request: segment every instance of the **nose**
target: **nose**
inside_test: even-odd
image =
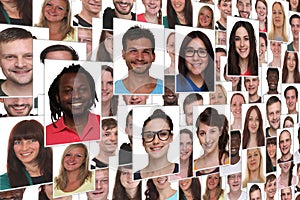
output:
[[[26,66],[26,62],[22,56],[21,58],[17,58],[16,64],[15,62],[16,67],[22,68],[22,67]]]
[[[102,82],[102,90],[105,90],[103,91],[107,90],[107,84]]]
[[[116,141],[117,139],[117,135],[113,133],[110,135],[110,140],[112,141]]]
[[[244,46],[244,40],[242,38],[241,41],[240,45],[243,46]]]
[[[137,53],[137,59],[139,60],[143,60],[144,56],[143,58],[143,52],[139,51]]]
[[[98,190],[102,189],[102,186],[103,184],[101,180],[96,180],[96,190]]]
[[[155,133],[154,138],[152,142],[152,143],[156,144],[159,143],[159,139],[157,133],[156,135]]]
[[[27,150],[29,145],[27,141],[23,140],[22,145],[22,150]]]

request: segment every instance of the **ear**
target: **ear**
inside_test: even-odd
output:
[[[156,57],[156,55],[157,54],[153,53],[153,57],[152,62],[154,62]]]
[[[125,61],[125,53],[126,53],[123,49],[122,51],[122,57]]]

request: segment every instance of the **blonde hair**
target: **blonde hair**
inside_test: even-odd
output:
[[[274,2],[272,6],[272,11],[275,4],[279,4],[283,13],[284,18],[283,21],[283,26],[282,31],[283,42],[288,42],[287,28],[286,21],[286,16],[284,8],[281,2]],[[272,21],[269,34],[268,35],[268,39],[271,40],[276,40],[275,35],[275,27],[273,21]],[[273,16],[273,12],[272,15]],[[273,19],[273,17],[271,18]]]
[[[224,195],[224,190],[222,188],[222,177],[219,176],[219,182],[217,186],[217,192],[216,192],[218,199],[223,195]],[[207,184],[208,186],[208,180],[209,176],[213,175],[211,174],[207,176],[206,181],[206,187],[205,192],[202,197],[203,200],[210,200],[211,196],[210,198],[210,189],[209,191]]]
[[[84,163],[80,166],[80,172],[78,178],[80,181],[80,186],[87,180],[91,179],[92,175],[92,174],[89,170],[89,156],[88,151],[86,145],[85,145],[81,143],[76,143],[78,144],[72,144],[70,145],[64,150],[63,155],[61,160],[61,164],[58,176],[54,178],[55,184],[56,182],[55,188],[58,189],[63,190],[67,187],[68,181],[67,173],[65,168],[64,167],[64,159],[67,153],[71,151],[72,149],[77,148],[82,148],[84,151],[84,155],[85,159]]]
[[[71,17],[72,19],[71,13],[71,9],[69,0],[64,0],[64,1],[66,4],[67,16],[63,18],[62,23],[59,29],[60,29],[61,34],[62,32],[63,39],[67,37],[68,34],[72,34],[74,33],[74,29],[71,25]],[[43,5],[42,3],[42,8],[40,17],[39,22],[34,26],[41,27],[49,27],[48,25],[48,21],[44,15],[45,14],[43,14],[45,6],[52,0],[44,0]]]
[[[248,151],[254,149],[258,150],[260,157],[259,175],[259,181],[260,183],[264,183],[265,181],[265,177],[263,163],[263,159],[262,155],[261,150],[260,148],[253,148],[251,149],[247,149],[247,154],[248,152]],[[248,166],[249,165],[247,165],[245,173],[245,177],[242,184],[243,188],[246,188],[247,186],[247,184],[250,180],[250,172]]]
[[[205,5],[206,6],[201,7],[198,14],[198,18],[197,27],[200,28],[205,28],[201,26],[199,19],[201,13],[205,10],[209,10],[211,14],[211,22],[209,26],[209,29],[213,29],[214,27],[214,15],[213,11],[210,7]]]

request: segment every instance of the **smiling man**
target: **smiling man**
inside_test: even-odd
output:
[[[278,159],[277,162],[278,163],[290,161],[294,160],[293,159],[293,154],[290,153],[292,143],[291,134],[288,130],[284,130],[280,133],[279,138],[279,146],[281,153],[281,158]]]
[[[252,5],[251,0],[237,0],[236,6],[239,14],[239,17],[246,18],[248,19],[250,16],[252,8]]]
[[[163,81],[155,78],[151,76],[149,71],[154,61],[156,56],[154,51],[155,49],[155,39],[153,33],[148,29],[142,28],[138,26],[134,26],[129,28],[123,36],[122,41],[123,48],[122,52],[122,56],[126,63],[128,70],[128,75],[125,79],[121,80],[117,80],[115,83],[115,94],[163,94]]]
[[[23,116],[27,116],[29,115],[31,110],[32,110],[33,104],[32,98],[30,97],[25,97],[21,98],[2,98],[1,97],[0,102],[2,102],[7,113],[8,114],[1,115],[0,117],[6,117]]]
[[[88,192],[86,193],[87,197],[88,200],[106,200],[108,199],[109,185],[109,173],[108,168],[102,168],[104,169],[99,169],[95,171],[95,191]]]
[[[244,80],[244,85],[249,94],[249,103],[261,103],[261,96],[258,95],[258,89],[260,82],[259,77],[245,77]]]
[[[99,18],[100,13],[102,6],[102,0],[81,0],[82,4],[82,9],[80,13],[75,15],[74,18],[73,22],[73,26],[79,26],[88,27],[92,27],[92,18]]]
[[[286,100],[286,105],[288,110],[288,114],[296,114],[298,115],[297,107],[298,99],[298,91],[296,87],[292,86],[288,86],[285,90],[284,92],[284,96]]]
[[[270,174],[266,177],[266,181],[264,186],[264,190],[266,194],[266,200],[274,200],[274,197],[276,193],[277,189],[276,183],[277,179],[276,181],[276,176],[274,174]]]
[[[279,76],[279,72],[278,68],[275,68],[269,67],[267,71],[267,77],[266,77],[268,85],[268,90],[267,94],[279,94],[278,89]]]
[[[115,9],[113,9],[109,7],[104,10],[103,17],[103,28],[106,29],[113,29],[113,18],[117,18],[131,20],[135,21],[136,19],[136,14],[132,12],[131,11],[133,7],[135,0],[113,0],[113,2]]]
[[[82,66],[73,64],[67,68],[66,66],[53,81],[49,89],[48,93],[50,105],[51,116],[52,124],[47,125],[46,130],[46,144],[49,145],[77,142],[95,140],[100,140],[100,116],[90,112],[91,108],[96,105],[94,102],[98,100],[95,88],[95,83],[93,78],[88,71],[85,70]]]
[[[233,200],[238,199],[236,200],[242,199],[246,199],[247,197],[247,196],[246,192],[241,190],[241,173],[237,173],[235,174],[231,174],[227,176],[227,182],[229,186],[229,191],[226,195],[226,197],[225,199]]]
[[[0,96],[32,96],[32,68],[33,70],[32,59],[33,52],[32,43],[32,34],[26,30],[21,28],[9,28],[0,32],[0,65],[3,73],[7,80],[0,79]]]
[[[290,17],[289,21],[291,28],[291,32],[293,37],[293,41],[289,44],[287,46],[287,50],[290,51],[298,51],[299,49],[299,39],[300,23],[300,16],[298,14],[294,14]]]
[[[281,105],[281,103],[280,99],[276,96],[273,96],[269,98],[266,104],[266,109],[267,119],[270,126],[266,128],[266,137],[275,137],[277,136],[276,132],[277,130],[280,126]]]

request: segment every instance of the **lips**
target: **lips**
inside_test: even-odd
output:
[[[158,177],[157,179],[157,183],[161,185],[162,185],[167,182],[168,178],[166,177]]]
[[[159,151],[164,147],[162,146],[158,147],[150,147],[150,150],[153,152],[158,152]]]

